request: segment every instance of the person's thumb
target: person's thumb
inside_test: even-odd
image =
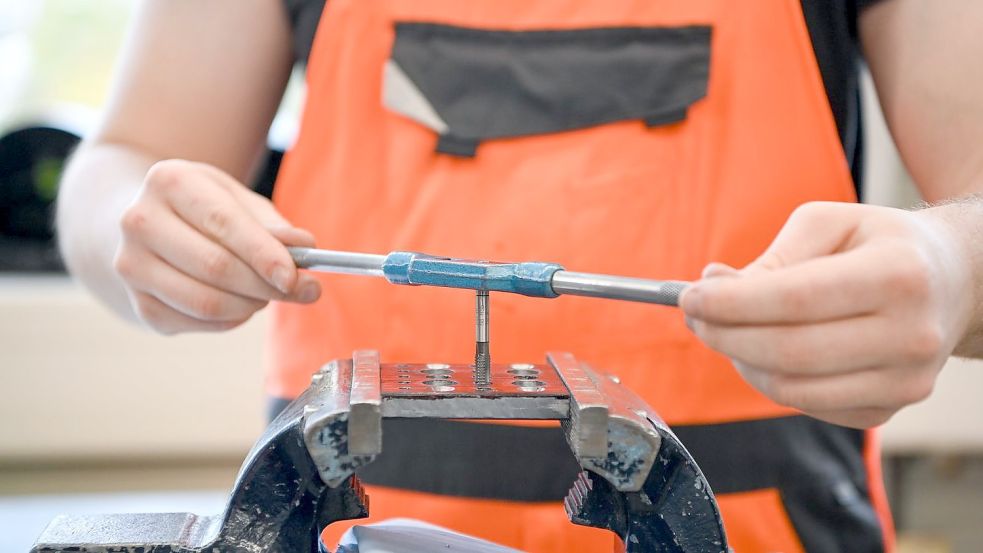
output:
[[[771,271],[797,264],[807,260],[837,252],[848,240],[857,223],[857,205],[833,202],[811,202],[801,206],[794,211],[769,247],[755,260],[740,271],[745,274],[752,274],[763,271]]]

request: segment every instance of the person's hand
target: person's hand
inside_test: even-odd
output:
[[[120,221],[122,235],[114,260],[114,269],[123,281],[136,316],[154,330],[166,334],[190,331],[217,331],[232,328],[244,322],[272,299],[309,303],[320,297],[320,285],[314,277],[297,271],[285,245],[314,246],[314,238],[309,232],[294,227],[279,214],[267,199],[253,192],[230,176],[210,165],[179,160],[157,162],[147,173],[137,198],[125,211]]]
[[[764,255],[740,271],[721,264],[712,264],[704,270],[704,278],[685,291],[680,303],[691,329],[710,347],[728,356],[747,382],[775,401],[832,423],[868,428],[888,420],[900,407],[923,400],[931,393],[938,372],[968,328],[972,307],[969,264],[950,226],[929,211],[911,212],[881,207],[834,203],[809,203],[796,210]]]

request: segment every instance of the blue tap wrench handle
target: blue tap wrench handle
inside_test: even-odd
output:
[[[670,305],[678,305],[679,296],[689,283],[680,281],[652,280],[617,276],[566,271],[560,264],[541,262],[498,263],[494,262],[446,258],[411,252],[398,251],[383,255],[288,247],[297,267],[330,272],[382,276],[394,284],[435,286],[516,293],[534,297],[552,298],[566,294]]]

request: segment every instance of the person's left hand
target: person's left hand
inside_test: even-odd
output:
[[[868,427],[885,422],[901,407],[923,400],[931,393],[938,371],[966,332],[973,313],[969,263],[950,227],[930,210],[914,212],[874,206],[819,202],[802,205],[791,217],[764,255],[740,271],[718,263],[707,266],[703,278],[685,291],[680,302],[690,328],[710,347],[728,356],[749,383],[779,404],[793,407],[819,419],[847,426]]]

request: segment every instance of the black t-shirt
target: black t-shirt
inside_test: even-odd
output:
[[[839,135],[856,183],[859,188],[862,159],[858,73],[859,57],[857,22],[859,11],[881,0],[801,0],[804,15]],[[296,60],[301,63],[306,62],[311,49],[313,37],[326,0],[283,0],[288,14],[293,34],[293,49]]]

